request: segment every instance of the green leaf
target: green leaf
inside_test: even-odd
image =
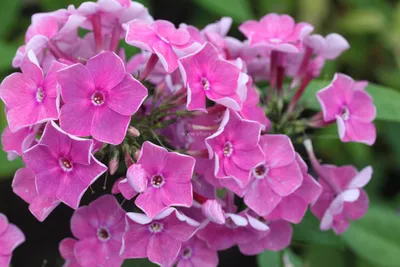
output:
[[[375,105],[377,109],[377,115],[376,119],[378,120],[395,121],[400,122],[400,111],[399,107],[400,103],[400,93],[392,89],[383,86],[370,83],[369,84],[366,90],[372,96]],[[331,81],[327,81],[316,80],[311,82],[307,89],[302,97],[302,102],[308,107],[316,110],[320,110],[320,106],[317,100],[316,95],[317,92],[327,86]]]
[[[0,71],[6,70],[11,68],[12,61],[16,53],[17,49],[17,47],[9,44],[6,44],[0,41]],[[0,111],[3,112],[3,110]]]
[[[256,12],[257,12],[257,15],[261,17],[268,13],[275,12],[275,13],[284,14],[290,14],[295,6],[295,0],[259,0],[258,8]]]
[[[259,267],[280,267],[280,252],[266,251],[264,251],[264,252],[258,255],[257,258],[257,262]]]
[[[318,29],[323,22],[323,20],[327,18],[329,11],[330,0],[321,0],[317,1],[313,0],[303,0],[298,2],[299,16],[299,21],[305,21],[310,23],[315,26],[314,27]]]
[[[300,224],[293,225],[293,240],[301,243],[312,244],[330,245],[335,246],[339,246],[343,245],[343,241],[331,231],[321,231],[319,228],[319,220],[313,215],[308,211],[305,216],[303,220]]]
[[[259,267],[281,267],[281,262],[285,266],[299,267],[303,267],[304,265],[302,259],[294,253],[289,249],[285,249],[283,252],[265,251],[257,256],[257,260],[258,264]],[[280,257],[283,256],[282,261],[281,261]]]
[[[42,0],[40,2],[45,10],[49,11],[53,11],[59,9],[66,8],[70,5],[75,5],[73,6],[77,7],[82,3],[88,1],[82,0],[56,0],[58,1],[52,0]],[[87,0],[92,2],[95,0]]]
[[[246,20],[254,18],[254,15],[252,10],[250,1],[246,0],[194,0],[198,5],[218,15],[223,16],[230,16],[235,22],[240,23]]]
[[[381,266],[399,266],[400,260],[400,216],[393,210],[381,205],[377,205],[375,206],[371,206],[365,217],[358,221],[352,222],[350,228],[343,235],[343,239],[347,244],[357,255],[371,263]]]
[[[129,260],[125,260],[122,266],[123,267],[155,267],[159,265],[154,264],[147,259],[131,259]]]
[[[355,34],[377,33],[382,30],[385,29],[386,21],[384,14],[379,10],[371,8],[366,8],[362,9],[353,9],[345,14],[339,21],[339,25],[343,31]]]
[[[345,266],[345,257],[344,252],[345,250],[337,247],[320,245],[312,245],[306,250],[305,257],[306,261],[310,263],[309,266],[312,267],[332,267]]]
[[[0,17],[0,37],[4,37],[12,28],[12,27],[18,18],[19,17],[18,15],[20,11],[21,7],[21,1],[19,0],[1,0],[0,3],[1,16]]]

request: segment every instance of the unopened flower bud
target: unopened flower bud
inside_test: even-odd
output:
[[[133,137],[138,137],[140,136],[140,132],[134,127],[133,126],[129,126],[128,130],[127,131],[128,134]]]
[[[217,200],[208,200],[203,204],[201,209],[204,216],[209,219],[213,222],[219,224],[225,224],[225,215],[221,205]]]
[[[112,175],[114,175],[116,172],[119,166],[119,151],[117,150],[115,150],[109,162],[109,166],[108,164],[109,169],[109,173]]]
[[[141,153],[141,150],[139,149],[137,149],[134,154],[134,159],[137,160],[138,160],[139,157]]]

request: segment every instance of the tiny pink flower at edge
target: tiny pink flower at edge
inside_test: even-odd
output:
[[[13,250],[25,241],[25,236],[19,228],[13,224],[9,223],[7,218],[4,214],[0,213],[0,266],[5,267],[9,266],[11,259]]]

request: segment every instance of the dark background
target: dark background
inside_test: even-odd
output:
[[[327,63],[321,77],[330,80],[335,72],[344,72],[356,79],[364,79],[390,87],[396,90],[400,90],[400,1],[370,0],[251,0],[148,0],[143,2],[149,9],[155,19],[166,19],[178,24],[183,22],[200,27],[213,22],[223,16],[233,16],[234,22],[230,35],[242,38],[236,27],[243,21],[250,18],[259,18],[267,12],[287,13],[295,17],[297,21],[306,21],[314,24],[318,33],[323,34],[334,32],[342,34],[351,44],[351,49],[343,54],[337,61]],[[378,203],[392,210],[398,208],[400,197],[400,127],[400,123],[377,121],[378,141],[372,148],[359,144],[343,144],[338,140],[335,127],[326,128],[316,137],[314,142],[318,156],[326,162],[337,164],[354,164],[360,169],[370,164],[375,168],[374,178],[367,188],[372,203]],[[20,227],[26,235],[27,241],[14,252],[13,267],[28,266],[61,266],[63,261],[58,256],[58,244],[60,240],[71,235],[69,228],[69,219],[73,210],[63,205],[59,206],[44,223],[40,223],[29,213],[27,205],[12,192],[11,183],[14,171],[21,165],[20,161],[8,162],[4,153],[0,152],[0,211],[8,216],[10,221]],[[70,4],[78,5],[83,1],[77,0],[0,0],[0,77],[3,78],[14,71],[11,67],[11,61],[19,45],[23,44],[24,36],[32,14],[66,7]],[[306,266],[355,266],[359,267],[382,266],[374,262],[368,262],[363,253],[343,245],[338,246],[295,243],[290,248],[299,255]],[[256,266],[256,257],[242,257],[236,248],[220,254],[221,266]],[[265,260],[273,254],[266,254],[258,259],[261,266],[275,266],[272,260],[265,265]],[[95,185],[96,197],[102,193],[101,186],[102,180]],[[0,114],[0,130],[6,126],[4,114]],[[394,244],[400,253],[400,243]],[[136,263],[130,263],[130,266],[141,266]],[[89,192],[85,198],[91,197]]]

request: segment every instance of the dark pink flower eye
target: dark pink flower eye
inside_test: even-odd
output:
[[[98,105],[99,106],[103,104],[104,104],[105,98],[104,93],[100,92],[101,91],[96,91],[93,95],[92,97],[92,101],[94,105]]]
[[[99,228],[97,233],[98,237],[101,241],[106,241],[110,239],[110,234],[108,230],[104,228]]]
[[[162,175],[160,174],[158,175],[156,175],[151,178],[151,182],[154,187],[161,187],[164,183],[164,179]]]

